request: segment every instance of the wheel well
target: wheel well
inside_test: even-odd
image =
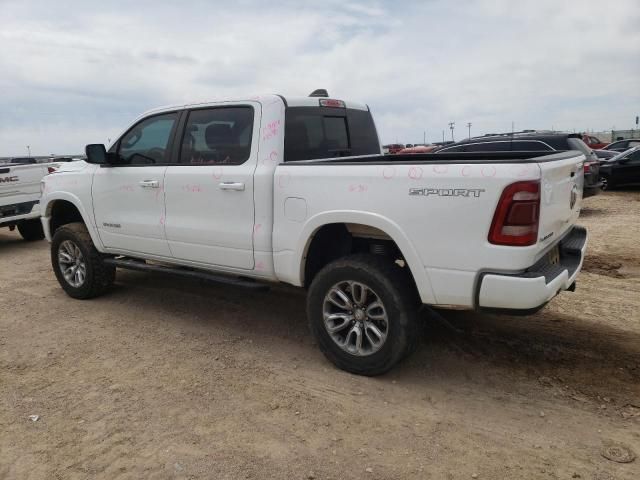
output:
[[[66,224],[77,222],[84,222],[82,216],[76,206],[71,203],[71,202],[63,200],[57,200],[52,204],[50,211],[50,231],[52,235],[60,227]]]
[[[305,255],[304,286],[308,287],[317,273],[327,264],[342,257],[357,253],[370,253],[386,257],[392,262],[397,262],[400,266],[405,267],[406,262],[399,248],[393,239],[382,230],[362,224],[337,223],[325,225],[317,230],[309,244]]]

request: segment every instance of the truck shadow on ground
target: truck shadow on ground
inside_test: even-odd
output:
[[[18,235],[12,233],[8,234],[9,230],[7,228],[5,234],[4,229],[0,229],[0,255],[8,255],[17,251],[22,251],[30,249],[45,242],[45,240],[33,241],[26,241]]]
[[[425,383],[425,375],[435,367],[453,381],[466,381],[472,371],[474,377],[509,377],[514,379],[514,390],[518,381],[549,379],[548,383],[562,383],[566,390],[590,397],[612,396],[612,391],[626,398],[640,398],[640,335],[621,331],[606,325],[574,316],[544,310],[531,317],[494,316],[468,312],[443,311],[437,316],[424,311],[424,338],[418,351],[407,361],[395,367],[390,375],[408,382]],[[180,328],[197,325],[204,332],[215,326],[244,338],[250,337],[254,345],[267,349],[286,350],[294,342],[297,350],[309,348],[309,355],[318,353],[307,327],[304,290],[277,286],[269,292],[255,292],[227,286],[143,273],[118,271],[118,284],[109,297],[135,296],[127,300],[142,306],[148,313],[165,308],[174,312],[174,321],[181,322]]]

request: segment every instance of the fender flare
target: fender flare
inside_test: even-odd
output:
[[[72,204],[78,210],[94,244],[97,250],[103,252],[104,248],[99,235],[92,215],[88,213],[77,196],[71,193],[58,191],[46,196],[45,200],[45,204],[41,206],[42,223],[48,240],[51,241],[52,235],[50,231],[51,210],[55,201],[65,201]]]
[[[400,250],[414,279],[423,303],[433,304],[437,303],[435,297],[430,280],[419,256],[415,248],[399,227],[399,226],[389,219],[374,213],[348,210],[346,211],[329,211],[320,213],[308,219],[302,229],[293,256],[295,264],[299,265],[299,284],[303,285],[307,252],[317,231],[324,226],[330,224],[359,224],[379,229],[390,237],[396,244]]]

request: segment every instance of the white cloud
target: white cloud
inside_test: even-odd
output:
[[[366,102],[372,107],[383,141],[417,142],[425,129],[429,140],[437,140],[449,120],[456,120],[460,137],[467,121],[473,122],[473,133],[508,130],[514,120],[517,128],[603,129],[629,126],[640,110],[640,31],[640,4],[635,0],[618,0],[613,7],[595,1],[507,0],[404,2],[296,2],[289,0],[267,4],[258,1],[214,2],[195,0],[187,3],[147,1],[91,3],[0,0],[0,155],[23,154],[27,142],[35,154],[80,152],[84,144],[114,136],[144,109],[169,103],[262,92],[305,95],[316,88],[327,88],[332,95]]]

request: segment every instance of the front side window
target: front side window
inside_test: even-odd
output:
[[[168,163],[170,155],[168,151],[168,146],[177,118],[177,113],[169,113],[171,114],[160,115],[148,118],[143,120],[126,133],[119,142],[118,151],[121,161],[125,164],[140,165],[159,164]]]
[[[181,146],[180,162],[184,164],[198,165],[219,164],[225,164],[238,165],[244,163],[250,156],[253,127],[254,112],[252,107],[246,106],[226,107],[194,110],[190,112],[186,124]]]

